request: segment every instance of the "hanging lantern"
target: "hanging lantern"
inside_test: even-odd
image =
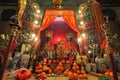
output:
[[[86,11],[87,7],[88,7],[87,4],[82,4],[79,6],[79,10],[82,12]]]
[[[63,0],[53,0],[53,4],[55,5],[58,4],[56,5],[61,5],[62,1]]]
[[[32,10],[39,10],[40,8],[38,4],[36,3],[32,3],[31,6],[32,6]]]
[[[62,0],[53,0],[53,3],[56,8],[60,8],[62,3]]]

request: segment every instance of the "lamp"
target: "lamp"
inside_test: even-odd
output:
[[[55,8],[61,8],[62,0],[53,0],[53,5],[54,3]]]

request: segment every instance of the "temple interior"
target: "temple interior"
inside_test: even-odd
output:
[[[120,80],[120,0],[113,1],[103,0],[12,0],[0,0],[0,16],[1,14],[0,21],[0,80]]]

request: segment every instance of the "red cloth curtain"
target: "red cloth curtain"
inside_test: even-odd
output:
[[[78,30],[77,27],[76,23],[75,14],[73,10],[66,9],[64,10],[46,10],[44,14],[43,20],[41,26],[39,30],[38,36],[40,39],[40,32],[44,30],[48,27],[49,27],[49,26],[54,20],[57,16],[62,16],[67,24],[68,24],[70,28],[74,30],[74,31],[78,33],[78,37],[80,35]]]
[[[77,32],[79,36],[79,31],[78,31],[76,23],[75,14],[73,10],[46,10],[44,14],[43,21],[38,34],[40,35],[40,32],[47,28],[54,20],[57,16],[62,16],[67,24],[70,25],[68,26],[72,28],[70,29],[72,29],[76,32]],[[68,15],[68,13],[69,13],[69,14]]]
[[[61,21],[56,21],[54,22],[46,29],[41,32],[41,40],[42,42],[41,43],[42,47],[41,45],[40,50],[43,50],[44,48],[44,46],[46,42],[46,38],[45,34],[46,36],[46,31],[51,31],[51,29],[53,33],[54,33],[51,38],[50,47],[51,51],[53,49],[53,45],[58,43],[59,40],[63,41],[65,44],[65,49],[70,49],[77,50],[76,44],[77,32],[76,32],[68,26],[65,22]],[[66,37],[66,33],[72,33],[73,35],[74,40],[71,42],[73,44],[69,45],[68,44],[68,38]]]
[[[75,17],[73,15],[69,16],[71,15],[64,15],[62,16],[64,20],[70,28],[74,30],[74,31],[78,33],[78,37],[79,36],[79,32],[77,28],[76,21]]]
[[[43,18],[42,25],[41,26],[38,34],[40,38],[40,32],[44,30],[48,27],[49,27],[49,25],[53,22],[56,17],[56,15],[47,15],[45,14]]]
[[[43,19],[43,21],[41,26],[40,31],[42,31],[48,27],[54,20],[56,17],[56,15],[45,15]]]

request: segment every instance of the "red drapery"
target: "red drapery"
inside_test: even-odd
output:
[[[79,31],[78,31],[76,23],[75,14],[73,10],[70,10],[66,9],[64,10],[46,10],[44,14],[43,20],[38,34],[39,34],[39,38],[40,36],[40,32],[47,28],[54,20],[57,16],[62,16],[67,24],[68,24],[70,28],[74,30],[74,31],[78,33],[79,36]]]
[[[47,15],[45,14],[43,18],[43,21],[38,34],[39,34],[39,38],[40,36],[40,32],[44,30],[53,22],[56,17],[56,15]]]
[[[59,16],[63,17],[64,21],[68,24],[66,25],[70,25],[68,26],[75,31],[75,33],[76,31],[79,38],[80,34],[77,28],[76,22],[75,15],[74,11],[69,9],[57,10],[53,10],[55,9],[51,10],[53,9],[49,10],[46,10],[44,13],[43,20],[40,28],[38,32],[38,37],[40,38],[41,31],[45,30],[54,20],[57,16]],[[36,43],[36,45],[39,45],[39,43]]]
[[[56,17],[56,15],[45,15],[41,26],[40,31],[42,31],[48,27],[53,21]]]
[[[79,36],[79,32],[76,26],[76,20],[74,16],[73,15],[69,16],[71,15],[64,15],[62,16],[64,20],[70,27],[72,29],[76,32],[78,33],[78,37]]]
[[[41,31],[45,30],[48,26],[49,27],[50,24],[54,21],[57,16],[62,16],[64,20],[67,24],[68,26],[69,24],[69,27],[75,31],[75,33],[76,31],[79,38],[79,34],[80,35],[78,30],[77,27],[76,22],[75,15],[74,11],[69,9],[60,10],[56,10],[52,9],[54,10],[46,10],[44,14],[42,23],[38,33],[38,37],[40,38]],[[38,46],[40,42],[37,42],[36,45]],[[36,46],[36,48],[37,48],[37,47]]]
[[[59,40],[63,42],[64,42],[65,46],[65,49],[70,50],[70,49],[77,50],[76,40],[77,36],[77,33],[66,24],[65,22],[61,21],[55,21],[51,23],[48,28],[42,31],[41,34],[41,38],[42,42],[41,43],[42,47],[41,45],[40,50],[43,50],[45,46],[46,40],[46,31],[52,31],[54,33],[51,38],[50,45],[50,50],[54,49],[53,48],[53,45],[57,44]],[[72,33],[73,37],[73,39],[70,46],[70,43],[69,45],[68,38],[66,36],[66,33]]]

